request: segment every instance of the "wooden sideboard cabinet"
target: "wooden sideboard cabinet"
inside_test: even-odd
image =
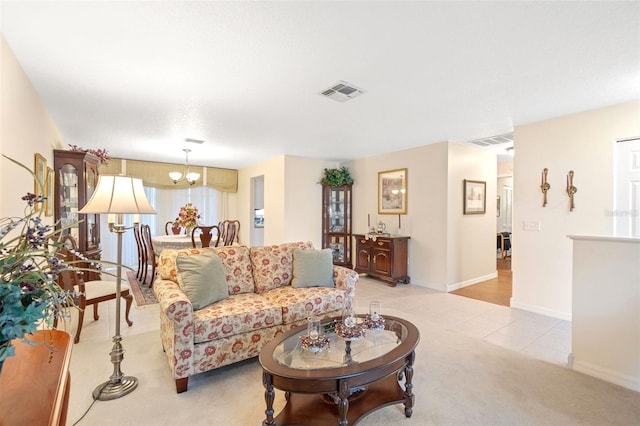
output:
[[[23,343],[21,339],[14,339],[13,344],[16,351],[15,355],[5,360],[0,375],[0,424],[4,426],[23,425],[43,425],[64,426],[66,421],[70,387],[70,377],[69,368],[73,343],[69,334],[59,330],[41,330],[28,337],[35,345]]]
[[[408,274],[408,240],[411,238],[407,236],[379,236],[368,234],[354,234],[356,251],[356,259],[355,271],[359,273],[364,273],[381,279],[388,282],[394,286],[400,282],[408,284],[410,281]]]

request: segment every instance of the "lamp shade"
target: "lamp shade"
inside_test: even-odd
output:
[[[85,214],[92,213],[99,214],[103,213],[110,214],[156,214],[156,212],[150,204],[145,194],[143,185],[141,179],[131,177],[122,175],[99,175],[97,186],[89,201],[78,213]]]

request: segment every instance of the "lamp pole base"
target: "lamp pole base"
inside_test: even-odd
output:
[[[137,378],[130,376],[125,376],[116,381],[107,381],[96,387],[93,392],[93,398],[102,401],[106,401],[116,399],[131,393],[138,386],[138,382]]]

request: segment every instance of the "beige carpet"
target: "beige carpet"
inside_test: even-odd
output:
[[[421,341],[418,347],[414,377],[416,400],[413,417],[406,420],[401,405],[384,408],[369,415],[358,424],[364,426],[383,425],[640,425],[640,394],[558,366],[546,363],[483,341],[424,324],[417,318],[405,317],[420,325]],[[125,337],[124,344],[126,350],[123,371],[139,378],[139,387],[131,394],[117,400],[96,403],[79,425],[260,425],[264,417],[264,400],[260,366],[256,358],[190,378],[189,392],[177,395],[162,351],[158,331],[148,331]],[[92,389],[108,378],[113,371],[107,356],[113,344],[105,340],[76,344],[72,360],[72,398],[76,407],[90,407]],[[285,402],[282,392],[277,391],[275,408],[277,413]],[[78,408],[69,412],[69,424],[73,424],[82,414]],[[400,316],[400,312],[388,312]]]

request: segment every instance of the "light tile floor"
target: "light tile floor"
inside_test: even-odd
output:
[[[416,324],[424,323],[459,333],[526,354],[532,357],[559,365],[566,366],[571,347],[571,322],[447,293],[438,292],[414,285],[399,285],[393,288],[381,281],[361,276],[356,293],[355,306],[357,313],[367,313],[370,301],[377,300],[382,303],[382,313],[413,319]],[[92,312],[87,312],[81,338],[82,342],[90,339],[111,340],[114,332],[115,302],[100,304],[100,321],[93,321]],[[158,304],[140,307],[132,307],[131,318],[134,324],[131,328],[122,319],[121,332],[123,337],[156,329],[159,325]],[[68,321],[67,329],[71,332],[75,332],[76,318]],[[124,308],[120,314],[124,317]]]

